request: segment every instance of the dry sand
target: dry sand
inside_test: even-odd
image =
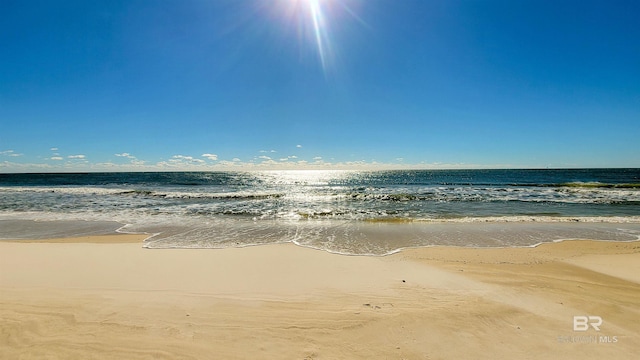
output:
[[[289,244],[218,250],[150,250],[141,248],[142,237],[135,235],[24,242],[0,242],[0,359],[633,359],[640,353],[640,243],[573,241],[516,249],[420,248],[385,257],[340,256]],[[601,316],[600,330],[573,331],[573,316]]]

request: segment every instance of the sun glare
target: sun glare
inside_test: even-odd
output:
[[[356,20],[362,25],[368,27],[347,4],[347,0],[283,0],[284,9],[280,8],[283,14],[285,14],[287,23],[295,27],[303,47],[311,49],[315,55],[326,77],[335,64],[334,35],[331,30],[331,23],[338,20],[342,13],[347,14],[352,18]]]
[[[337,0],[289,0],[289,7],[290,21],[293,21],[297,27],[299,38],[309,46],[313,48],[324,73],[326,74],[329,66],[330,48],[329,31],[327,22],[325,17],[326,7],[331,4],[327,3]]]
[[[371,28],[353,9],[353,5],[361,4],[361,0],[278,0],[276,6],[269,7],[275,17],[282,21],[286,28],[296,34],[299,44],[300,54],[304,55],[307,51],[312,52],[326,77],[336,70],[336,29],[343,31],[348,27],[342,26],[335,28],[336,22],[345,20],[345,16],[355,21],[365,28]]]
[[[302,0],[307,2],[309,6],[309,10],[312,21],[316,44],[318,53],[322,68],[326,73],[326,61],[325,54],[328,38],[326,31],[326,27],[322,10],[319,4],[319,0]]]

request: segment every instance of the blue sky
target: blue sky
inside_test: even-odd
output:
[[[350,0],[130,0],[124,1],[0,0],[0,172],[47,171],[188,170],[347,168],[605,167],[640,167],[640,28],[637,24],[640,2],[636,1]]]

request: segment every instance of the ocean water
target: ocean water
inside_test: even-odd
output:
[[[385,255],[407,247],[441,245],[470,246],[529,246],[544,242],[578,238],[606,240],[636,240],[640,238],[640,169],[549,169],[541,170],[329,171],[201,172],[50,174],[0,174],[0,239],[17,239],[88,235],[117,231],[150,234],[144,246],[150,248],[217,248],[286,242],[346,254]]]

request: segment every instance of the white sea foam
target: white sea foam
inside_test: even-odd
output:
[[[59,186],[55,187],[41,186],[14,186],[10,187],[0,187],[0,193],[8,194],[13,193],[50,193],[78,195],[110,195],[117,194],[123,191],[122,189],[100,187],[98,186]]]

